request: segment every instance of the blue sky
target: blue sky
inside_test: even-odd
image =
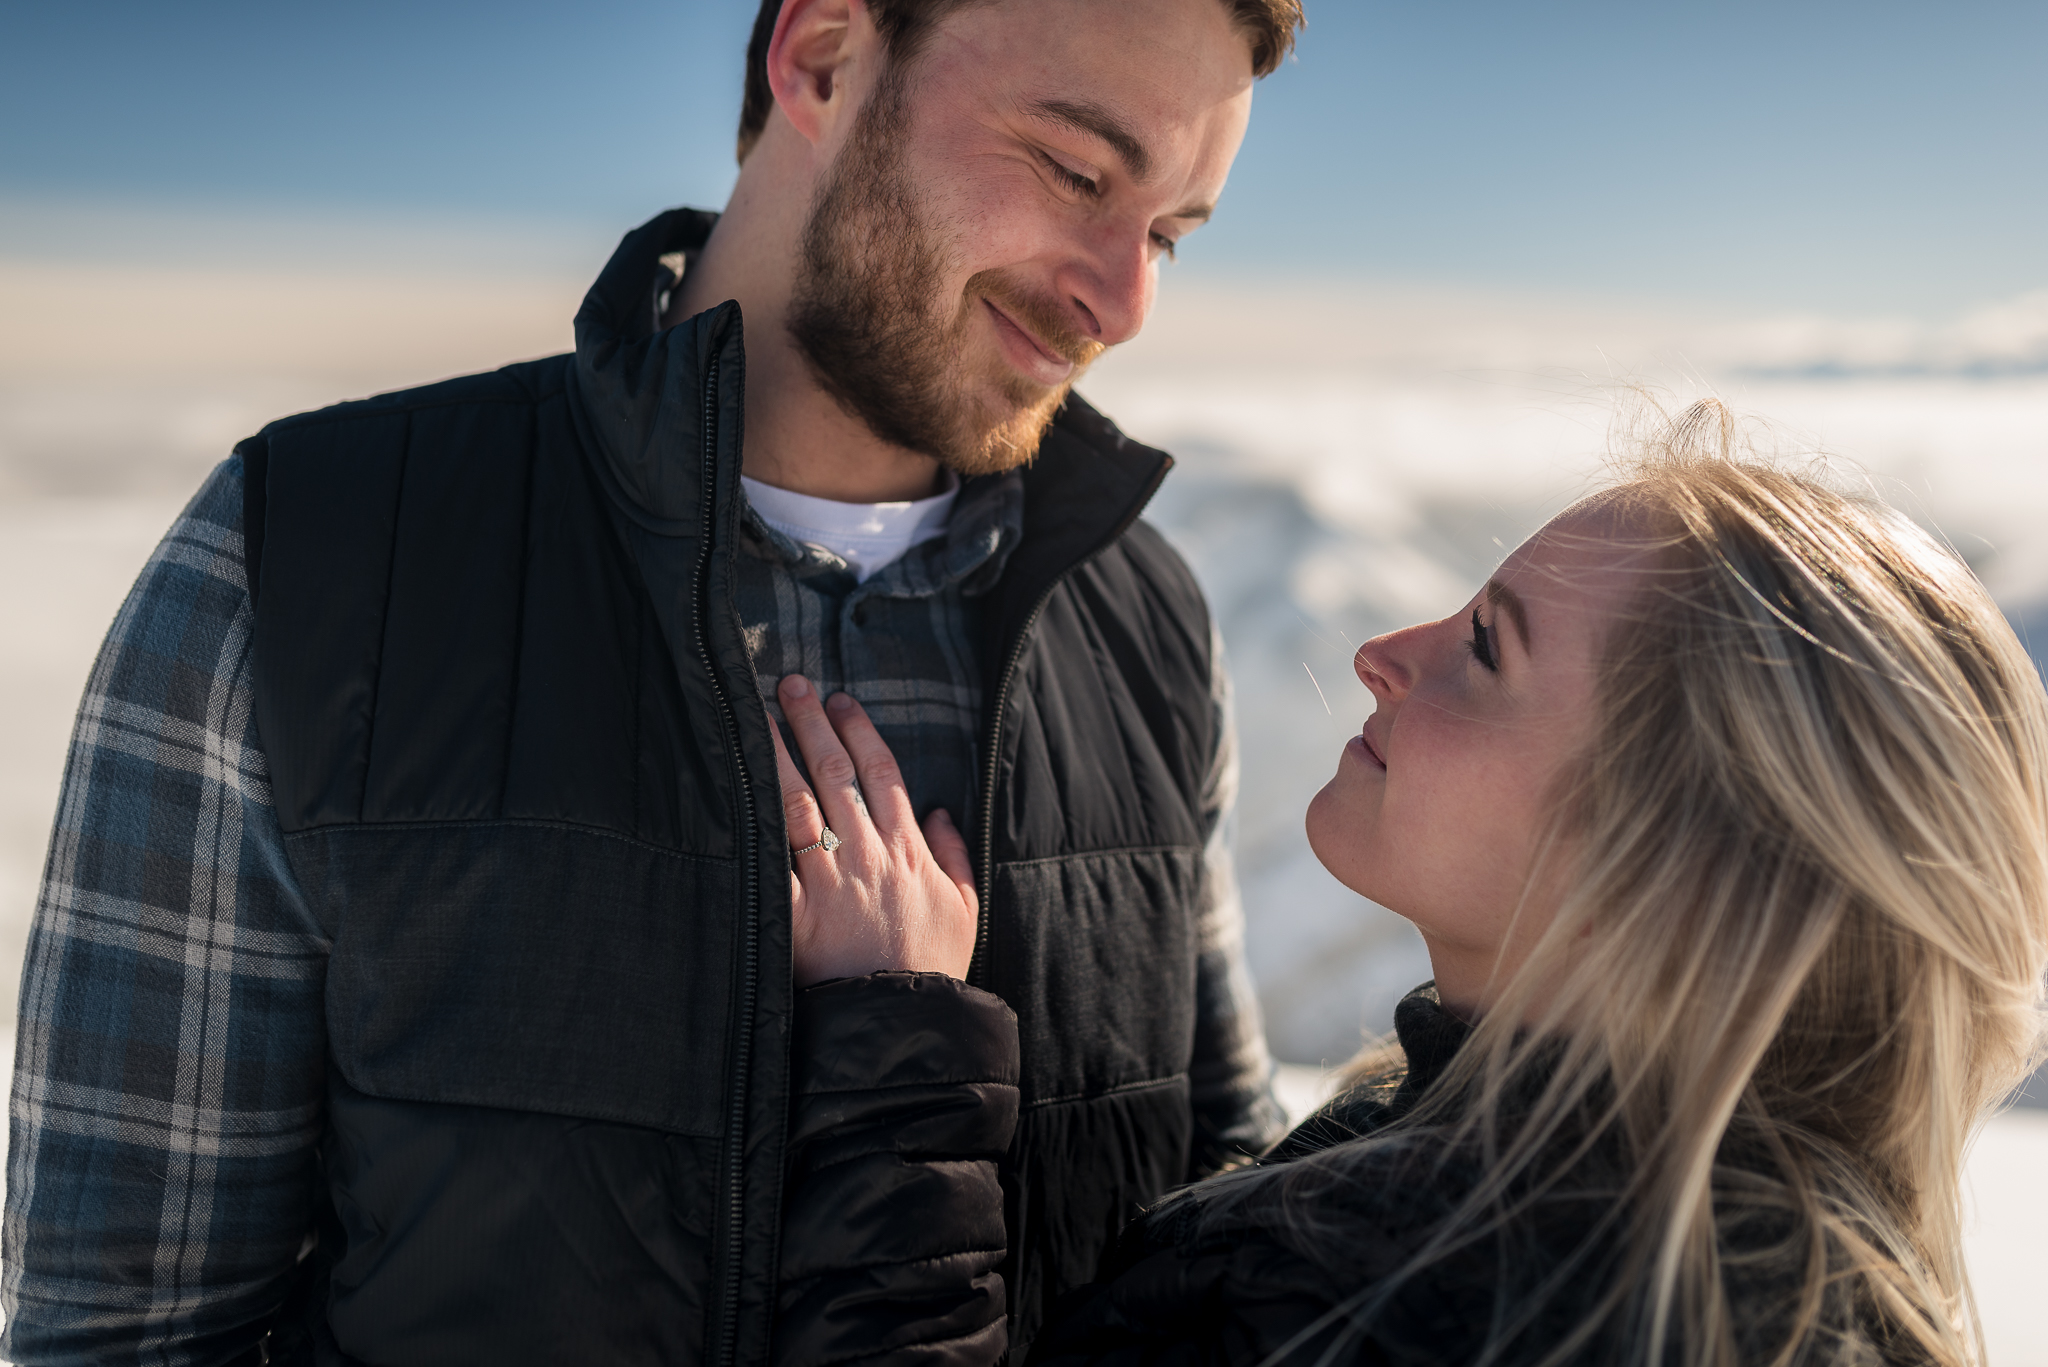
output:
[[[1323,275],[1805,308],[1941,313],[2048,285],[2048,4],[1797,0],[1676,5],[1604,2],[1312,0],[1300,57],[1261,86],[1249,138],[1218,221],[1194,238],[1179,269],[1200,276]],[[67,225],[74,210],[146,226],[155,216],[321,222],[335,232],[436,217],[603,250],[627,226],[671,202],[718,203],[732,180],[731,144],[750,0],[591,0],[575,5],[459,0],[157,4],[18,0],[0,12],[0,183],[0,243],[99,249],[95,236]]]

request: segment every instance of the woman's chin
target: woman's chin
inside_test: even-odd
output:
[[[1342,884],[1363,896],[1373,896],[1366,886],[1368,871],[1355,814],[1347,812],[1344,795],[1339,790],[1343,780],[1341,775],[1332,780],[1312,798],[1305,815],[1305,830],[1310,848],[1324,868]]]

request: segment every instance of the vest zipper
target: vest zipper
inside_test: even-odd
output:
[[[1056,574],[1036,596],[1007,652],[989,719],[984,759],[981,811],[978,925],[966,981],[972,985],[986,988],[986,960],[993,886],[993,838],[997,771],[1003,719],[1015,673],[1031,631],[1056,588],[1064,579],[1120,539],[1140,516],[1172,465],[1170,458],[1162,463],[1125,515],[1095,548]]]
[[[979,897],[977,930],[966,981],[972,985],[986,988],[985,967],[993,882],[993,837],[996,781],[1003,720],[1011,685],[1031,629],[1059,582],[1065,577],[1064,572],[1050,581],[1035,599],[1007,653],[991,711],[985,748],[981,809]]]
[[[719,368],[715,356],[709,364],[703,397],[703,536],[693,591],[699,651],[718,702],[727,752],[732,756],[742,835],[744,918],[737,1032],[732,1053],[733,1079],[725,1145],[724,1168],[727,1220],[723,1279],[714,1336],[716,1347],[713,1362],[727,1367],[736,1361],[742,1279],[746,1117],[759,969],[759,863],[753,799],[739,740],[737,719],[710,650],[707,607],[708,579],[716,528],[717,456],[716,403]]]

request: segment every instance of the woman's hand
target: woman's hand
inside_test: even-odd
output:
[[[777,687],[782,709],[818,791],[806,784],[773,728],[787,829],[792,851],[793,975],[796,986],[890,970],[926,971],[966,977],[978,926],[978,900],[966,843],[946,811],[933,811],[920,830],[894,757],[857,701],[840,692],[822,707],[816,691],[801,675],[789,675]],[[827,825],[839,843],[829,851],[818,844]]]

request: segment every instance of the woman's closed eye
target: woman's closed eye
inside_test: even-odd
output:
[[[1466,645],[1481,666],[1490,672],[1499,673],[1499,663],[1493,649],[1489,633],[1479,614],[1479,610],[1475,606],[1471,615],[1472,634]]]

